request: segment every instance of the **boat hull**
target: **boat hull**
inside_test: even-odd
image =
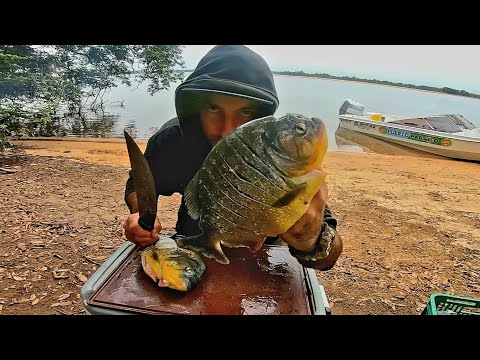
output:
[[[339,127],[363,134],[389,142],[409,147],[418,150],[448,158],[480,162],[480,139],[465,140],[445,134],[435,134],[419,131],[402,126],[396,126],[389,123],[365,120],[349,115],[339,116]]]

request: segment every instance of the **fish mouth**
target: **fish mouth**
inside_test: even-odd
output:
[[[176,255],[172,261],[165,261],[162,265],[163,278],[168,282],[168,287],[181,291],[189,291],[199,282],[205,268],[201,263],[192,258],[183,259],[182,256]]]
[[[310,168],[312,164],[319,162],[319,156],[321,156],[319,149],[323,147],[321,144],[329,140],[326,137],[326,130],[322,120],[314,117],[312,118],[297,114],[291,115],[290,118],[287,114],[287,120],[286,124],[277,129],[273,127],[262,133],[262,140],[268,150],[266,151],[270,157],[274,157],[281,161],[286,163],[288,167],[294,167],[298,170],[305,168]],[[296,131],[298,125],[303,125],[303,133]]]
[[[306,173],[316,166],[314,165],[321,162],[316,157],[308,156],[301,156],[300,146],[295,140],[292,149],[294,156],[289,156],[285,154],[285,150],[282,150],[279,145],[279,140],[278,138],[268,146],[263,149],[264,152],[271,165],[275,167],[279,172],[287,176],[295,175],[296,176]],[[264,135],[263,141],[269,141]],[[305,139],[301,141],[310,142]]]
[[[166,279],[167,284],[168,282],[168,287],[179,291],[186,292],[190,290],[196,286],[199,282],[200,281],[200,277],[196,275],[188,275],[184,274],[174,278]]]
[[[175,284],[169,283],[169,287],[176,290],[180,291],[185,292],[189,291],[191,289],[191,285],[188,279],[182,278],[180,282],[178,282]]]
[[[289,163],[300,165],[302,164],[302,162],[292,157],[285,155],[283,150],[278,146],[279,140],[278,142],[278,138],[276,138],[275,141],[271,142],[269,146],[267,147],[272,151],[265,151],[266,155],[268,156],[269,160],[273,160],[272,152],[273,154],[274,152],[274,156],[283,160]],[[266,134],[262,134],[262,139],[265,144],[269,143],[269,140]],[[275,164],[275,161],[272,161],[272,164]]]
[[[179,274],[178,270],[172,269],[168,269],[168,266],[165,266],[162,271],[164,275],[163,280],[169,285],[166,285],[170,288],[181,291],[186,291],[190,290],[191,286],[190,282],[184,275],[180,274]]]
[[[188,291],[195,287],[199,282],[199,277],[195,276],[188,276],[186,275],[182,277],[182,280],[184,285],[185,291]]]
[[[271,148],[275,151],[277,157],[278,157],[284,160],[284,161],[293,163],[299,165],[303,165],[304,162],[299,158],[293,157],[286,156],[277,145],[275,145]],[[296,144],[295,144],[297,152],[297,156],[299,151],[298,149],[298,145]]]

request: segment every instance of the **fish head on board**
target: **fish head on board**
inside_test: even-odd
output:
[[[200,280],[205,269],[205,264],[199,255],[193,251],[186,249],[175,247],[162,247],[153,245],[142,251],[141,258],[142,262],[142,266],[146,274],[155,281],[158,281],[158,286],[163,287],[167,287],[184,292],[193,288]]]

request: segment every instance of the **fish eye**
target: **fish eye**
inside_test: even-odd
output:
[[[299,135],[304,135],[306,133],[307,129],[305,123],[296,123],[294,129],[295,133]]]
[[[188,266],[184,268],[184,271],[188,274],[194,273],[192,272],[194,271],[190,266],[189,268]]]

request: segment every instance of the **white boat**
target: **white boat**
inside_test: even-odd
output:
[[[439,155],[448,158],[480,162],[480,129],[459,114],[447,114],[423,116],[402,116],[376,112],[366,112],[363,104],[348,98],[339,109],[339,127],[363,134],[386,141],[429,153]]]
[[[335,133],[335,140],[337,147],[340,151],[376,153],[380,154],[406,156],[431,158],[436,159],[445,159],[445,157],[416,149],[384,140],[358,132],[338,127]]]

